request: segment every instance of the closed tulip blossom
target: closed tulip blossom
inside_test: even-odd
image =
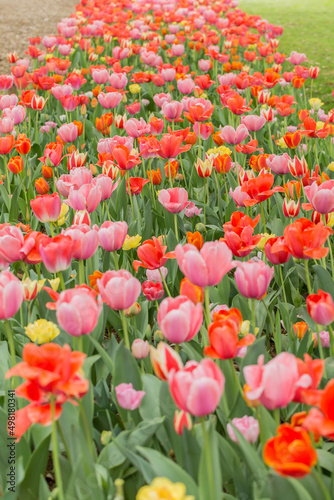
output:
[[[80,245],[80,241],[73,241],[70,236],[60,235],[53,238],[42,240],[39,248],[39,252],[43,262],[47,270],[52,273],[56,273],[68,269],[75,254],[79,249]]]
[[[159,307],[157,320],[163,334],[169,342],[176,343],[180,343],[190,341],[199,331],[203,321],[203,314],[202,305],[199,303],[195,305],[188,297],[182,296],[175,297],[177,298],[167,297],[162,301]]]
[[[145,395],[145,391],[138,391],[134,389],[132,384],[122,383],[115,387],[116,397],[117,397],[117,401],[120,407],[127,410],[134,410],[139,407],[142,400]]]
[[[168,212],[173,213],[179,213],[183,211],[189,204],[188,199],[188,191],[184,188],[171,188],[169,189],[164,189],[160,191],[158,198],[159,201]]]
[[[70,124],[65,124],[60,127],[57,131],[58,134],[60,138],[64,143],[73,142],[77,139],[78,135],[78,126],[73,123],[68,123]]]
[[[326,214],[334,212],[334,180],[328,180],[319,185],[315,182],[308,186],[304,187],[305,194],[312,208],[321,214]],[[302,206],[305,208],[305,205]]]
[[[0,258],[3,262],[8,263],[13,263],[18,261],[24,258],[26,254],[30,252],[34,246],[35,242],[31,240],[32,241],[25,241],[22,231],[18,227],[7,224],[0,224]]]
[[[221,130],[220,135],[223,140],[229,144],[231,144],[235,145],[239,144],[243,141],[249,136],[249,132],[247,128],[244,124],[240,124],[235,130],[232,126],[228,125],[224,126]]]
[[[116,271],[108,271],[102,275],[101,279],[97,281],[97,287],[103,299],[112,310],[125,310],[131,307],[137,300],[141,292],[141,285],[139,281],[131,275],[131,273],[123,269]]]
[[[70,171],[70,173],[68,174],[61,175],[57,181],[56,180],[56,185],[57,189],[62,196],[67,197],[72,187],[77,190],[85,184],[91,184],[92,180],[92,173],[88,168],[84,167],[79,167]]]
[[[290,159],[289,154],[285,153],[282,155],[278,155],[272,154],[266,159],[266,163],[272,172],[278,175],[284,175],[289,173],[288,160]]]
[[[214,241],[216,242],[205,242],[200,251],[194,246],[190,244],[183,245],[177,245],[175,252],[176,257],[181,271],[189,281],[195,285],[202,287],[214,286],[220,283],[224,275],[234,267],[232,263],[232,252],[224,242]]]
[[[177,101],[172,101],[170,102],[164,102],[162,106],[162,111],[166,119],[170,122],[174,121],[175,122],[179,120],[183,111],[183,107],[181,103]]]
[[[331,324],[334,320],[334,304],[331,294],[327,293],[322,290],[318,290],[318,294],[312,294],[307,297],[306,301],[308,313],[315,322],[321,325],[327,325]]]
[[[53,222],[57,220],[60,214],[61,208],[61,201],[58,193],[54,193],[51,195],[46,194],[44,195],[38,196],[34,199],[30,201],[31,208],[34,214],[40,222]]]
[[[122,94],[118,92],[110,92],[106,94],[101,92],[98,96],[98,98],[99,102],[103,108],[109,109],[113,109],[117,107],[120,103],[122,100]]]
[[[56,302],[47,303],[47,307],[56,311],[57,322],[62,329],[72,336],[77,336],[86,335],[92,332],[96,326],[102,309],[102,297],[86,285],[82,285],[64,291],[59,294],[49,288],[45,288]]]
[[[133,355],[136,359],[143,359],[147,357],[149,355],[150,351],[150,346],[148,341],[145,341],[139,338],[138,338],[133,341],[133,342],[131,346],[131,351]]]
[[[238,262],[234,277],[240,293],[245,297],[248,298],[260,300],[266,295],[268,287],[274,275],[274,269],[267,265],[262,261],[249,260],[245,262]]]
[[[258,420],[251,416],[246,415],[241,418],[236,418],[232,419],[231,423],[228,423],[226,427],[227,432],[231,440],[237,443],[239,443],[238,439],[235,432],[234,427],[240,432],[247,442],[252,443],[250,444],[256,443],[260,433],[259,424]]]
[[[247,127],[248,131],[252,132],[257,131],[258,131],[265,125],[266,121],[267,120],[263,117],[265,116],[251,115],[246,115],[241,118],[241,123]]]
[[[272,264],[277,265],[286,263],[290,258],[291,255],[288,248],[285,244],[284,237],[275,237],[273,238],[269,238],[264,247],[265,253],[267,258]]]
[[[155,282],[146,280],[142,285],[142,290],[145,297],[150,301],[158,300],[162,298],[164,294],[164,290],[162,282],[160,281]]]
[[[264,365],[264,356],[260,355],[258,359],[258,364],[245,366],[243,370],[246,383],[249,387],[247,394],[247,399],[251,401],[255,401],[259,402],[269,410],[286,407],[294,398],[297,390],[300,388],[306,389],[312,386],[312,379],[310,375],[306,373],[302,374],[299,373],[297,358],[291,353],[283,352]]]
[[[110,198],[112,193],[113,193],[118,186],[119,182],[119,180],[117,180],[114,184],[110,177],[104,174],[101,174],[96,177],[92,180],[93,185],[98,186],[101,190],[101,201],[104,201]]]
[[[99,226],[94,226],[98,231],[98,236],[101,247],[105,250],[109,252],[113,252],[121,249],[125,240],[127,234],[128,228],[127,223],[122,221],[118,222],[105,221],[98,230],[98,227]]]
[[[93,256],[98,246],[99,242],[99,237],[97,231],[93,228],[92,230],[89,225],[85,224],[81,224],[79,225],[73,225],[62,232],[62,234],[70,236],[73,241],[79,241],[80,245],[73,255],[74,259],[84,260],[88,259]]]
[[[24,299],[24,295],[20,280],[9,271],[0,271],[0,320],[8,319],[15,315],[19,310]]]
[[[225,378],[219,367],[211,359],[203,359],[200,363],[193,361],[188,361],[183,369],[177,371],[173,368],[168,375],[168,381],[171,394],[178,408],[191,414],[198,417],[208,415],[216,410],[224,391],[225,383]]]

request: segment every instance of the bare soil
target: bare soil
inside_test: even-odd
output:
[[[24,52],[29,44],[29,37],[43,36],[53,34],[58,35],[57,24],[62,18],[67,17],[75,11],[75,6],[80,0],[0,0],[0,74],[10,74],[10,65],[7,60],[7,53],[14,51],[18,54],[19,58],[25,57]]]

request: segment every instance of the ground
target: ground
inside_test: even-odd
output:
[[[239,0],[239,7],[248,13],[254,15],[259,15],[270,22],[283,26],[284,30],[280,46],[282,52],[288,54],[293,50],[307,54],[310,64],[320,66],[321,70],[316,86],[316,97],[320,97],[325,103],[327,110],[334,107],[332,92],[334,88],[334,0]]]
[[[7,60],[6,54],[15,50],[19,57],[24,57],[24,51],[29,44],[28,37],[42,36],[52,34],[58,34],[57,27],[57,23],[63,18],[68,16],[74,12],[78,0],[0,0],[0,74],[6,73],[10,73],[10,66]]]

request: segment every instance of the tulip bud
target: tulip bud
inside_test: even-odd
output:
[[[159,342],[165,339],[164,338],[164,337],[161,331],[162,330],[156,330],[154,334],[154,340],[155,342]]]
[[[287,198],[284,198],[283,205],[283,212],[285,216],[290,218],[297,217],[299,213],[300,209],[300,201],[299,199],[297,203],[292,199],[288,201],[287,202]]]
[[[204,224],[199,222],[200,223],[197,223],[195,227],[196,231],[200,231],[198,232],[202,233],[206,231],[206,228]]]
[[[53,176],[53,170],[52,168],[47,166],[48,165],[42,165],[42,174],[45,180],[46,179],[51,179]]]
[[[96,175],[97,173],[97,169],[95,165],[91,163],[89,166],[90,170],[92,173],[92,175]]]
[[[21,282],[24,294],[24,299],[25,301],[29,301],[33,300],[36,296],[38,291],[38,284],[37,280],[31,280],[30,278],[26,278],[25,280]]]
[[[37,192],[39,195],[43,195],[48,193],[50,189],[48,184],[44,178],[45,177],[41,177],[35,180],[35,188]]]
[[[150,351],[150,349],[148,341],[145,341],[139,338],[136,338],[132,344],[131,349],[133,356],[137,359],[143,359],[147,357]]]
[[[183,431],[185,427],[189,430],[191,430],[193,425],[192,422],[191,415],[183,410],[179,411],[177,410],[176,409],[173,423],[175,432],[179,435],[182,435]]]
[[[88,210],[82,210],[76,212],[73,219],[73,225],[75,225],[86,224],[90,226],[91,224],[91,222],[89,214],[87,211]]]
[[[294,334],[296,335],[298,339],[302,339],[307,331],[308,330],[308,326],[305,321],[301,321],[294,324],[293,325]]]
[[[124,312],[127,317],[133,317],[138,315],[141,311],[141,307],[139,303],[137,302],[134,303],[134,304],[124,311]]]
[[[101,443],[104,447],[105,446],[111,441],[112,436],[112,432],[111,431],[107,431],[103,430],[101,434]]]

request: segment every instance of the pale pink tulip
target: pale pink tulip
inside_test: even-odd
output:
[[[175,298],[169,297],[165,298],[159,306],[157,320],[163,334],[169,342],[176,343],[189,342],[199,331],[203,321],[203,312],[201,303],[197,303],[196,305],[187,297],[181,295]]]
[[[145,391],[136,391],[131,383],[130,384],[122,383],[115,387],[116,397],[117,397],[117,401],[120,407],[129,410],[134,410],[139,407],[142,400],[145,395]]]
[[[234,277],[238,288],[243,297],[261,300],[266,295],[268,287],[274,275],[274,269],[269,266],[262,261],[249,260],[249,261],[236,263],[237,267]]]

